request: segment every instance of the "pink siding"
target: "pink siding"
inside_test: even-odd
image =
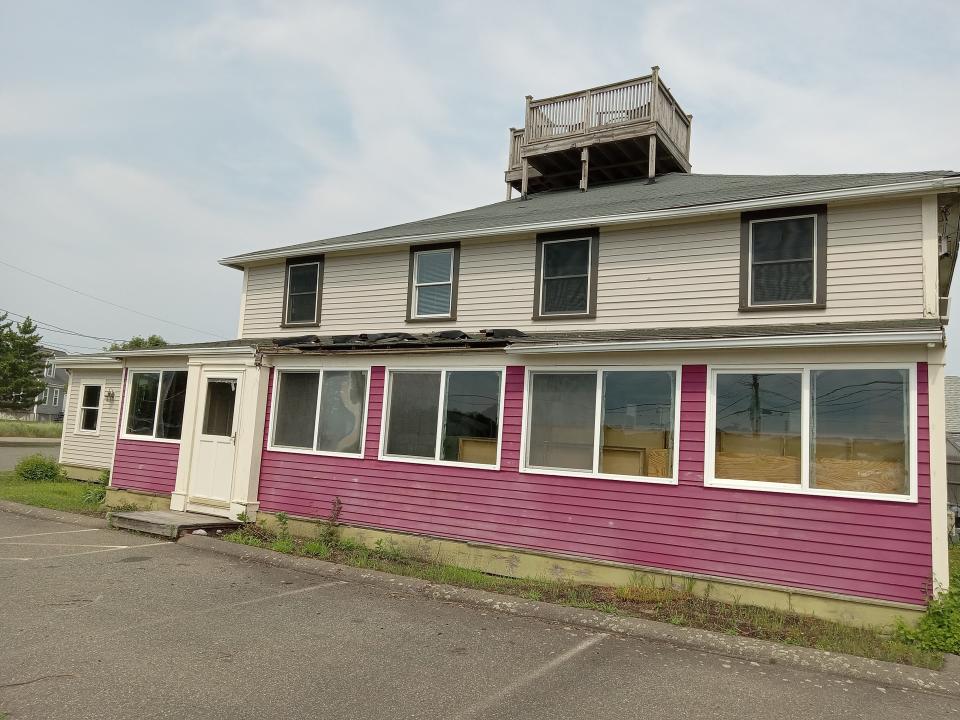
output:
[[[120,438],[120,432],[124,419],[121,411],[116,430],[117,439],[110,483],[111,487],[167,494],[174,492],[180,446],[179,442],[165,442],[130,440]],[[125,368],[120,403],[120,408],[124,407],[127,372]]]
[[[707,366],[685,365],[682,378],[679,486],[518,473],[524,368],[513,365],[507,369],[501,471],[380,461],[378,457],[385,368],[373,367],[370,382],[369,414],[363,460],[268,451],[264,440],[259,496],[262,509],[306,516],[325,516],[335,495],[343,500],[343,522],[429,535],[501,544],[647,566],[922,604],[931,568],[927,388],[927,366],[917,364],[919,420],[919,502],[915,504],[703,487]]]

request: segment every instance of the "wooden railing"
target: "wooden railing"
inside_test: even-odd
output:
[[[690,118],[685,114],[668,89],[660,80],[657,68],[649,75],[627,81],[545,99],[535,100],[527,97],[526,123],[524,129],[511,131],[509,169],[520,168],[521,146],[580,136],[603,131],[613,127],[659,122],[665,133],[685,157],[689,155]]]

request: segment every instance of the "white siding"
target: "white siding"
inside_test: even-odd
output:
[[[118,415],[121,402],[121,385],[122,371],[118,368],[107,370],[72,370],[67,393],[67,403],[61,447],[60,462],[69,465],[100,469],[112,468],[117,431]],[[101,410],[98,434],[77,433],[77,422],[80,405],[80,390],[83,384],[99,384],[103,385]],[[114,395],[112,402],[107,398],[107,393],[112,390]]]
[[[457,321],[406,324],[408,248],[326,255],[320,328],[281,329],[284,263],[249,268],[241,323],[244,337],[396,331],[418,332],[454,327],[469,331],[490,327],[507,327],[530,331],[701,326],[919,318],[923,316],[921,201],[915,198],[860,205],[830,206],[828,215],[827,302],[826,310],[739,313],[739,216],[682,224],[668,224],[619,230],[601,230],[597,314],[596,320],[532,321],[535,236],[466,241],[462,244]]]

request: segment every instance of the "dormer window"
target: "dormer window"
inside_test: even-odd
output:
[[[316,257],[288,259],[286,267],[284,308],[284,326],[312,326],[320,324],[320,313],[322,288],[323,256]]]
[[[771,310],[824,308],[826,299],[826,206],[814,206],[774,211],[744,213],[741,217],[741,310]]]
[[[456,311],[459,269],[459,243],[445,245],[415,246],[410,249],[407,317],[407,321],[423,321],[456,319]]]
[[[536,280],[534,314],[533,319],[582,317],[591,318],[596,316],[597,280],[599,237],[597,230],[580,231],[544,234],[538,236],[535,275]]]

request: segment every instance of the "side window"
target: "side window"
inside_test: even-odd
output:
[[[80,395],[80,404],[78,410],[77,430],[80,432],[98,432],[99,428],[100,410],[102,391],[102,385],[82,385]]]
[[[336,454],[360,455],[362,450],[365,406],[367,391],[367,372],[363,370],[324,370],[320,372],[284,370],[277,373],[276,396],[272,421],[272,444],[278,448],[289,448]]]
[[[128,387],[129,401],[125,429],[125,433],[129,435],[177,440],[181,437],[187,378],[187,371],[137,372],[131,374]]]
[[[409,273],[407,307],[407,321],[446,319],[456,319],[456,311],[459,268],[459,243],[441,246],[411,247]]]
[[[595,317],[596,313],[599,236],[597,230],[546,234],[538,236],[535,272],[535,301],[533,319],[576,317]]]
[[[319,325],[322,293],[323,256],[307,258],[294,258],[287,261],[285,281],[283,326],[308,326]]]
[[[52,406],[59,406],[60,402],[60,388],[54,388],[52,398]]]
[[[744,213],[741,217],[741,249],[740,310],[751,310],[825,307],[826,298],[826,206],[813,206],[770,212]]]

